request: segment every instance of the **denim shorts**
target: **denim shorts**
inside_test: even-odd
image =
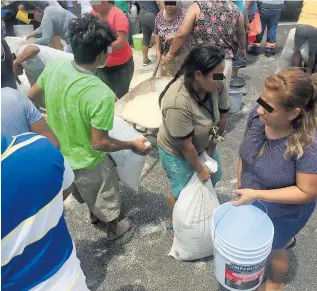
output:
[[[167,176],[171,183],[172,188],[172,192],[175,199],[177,199],[182,190],[183,190],[191,178],[194,172],[193,168],[184,158],[171,155],[166,152],[158,145],[158,148],[160,159]],[[214,186],[221,180],[222,175],[222,171],[220,155],[218,148],[216,147],[213,158],[217,162],[218,166],[218,171],[211,176],[212,182]]]
[[[282,216],[276,217],[270,217],[273,223],[274,227],[274,236],[272,250],[279,250],[284,248],[290,240],[293,237],[298,234],[303,227],[304,227],[315,210],[316,202],[306,205],[308,206],[304,205],[296,212]],[[253,205],[264,211],[262,204],[256,201]]]

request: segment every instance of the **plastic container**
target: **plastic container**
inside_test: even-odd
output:
[[[19,10],[17,14],[16,15],[16,19],[17,19],[27,24],[30,24],[31,20],[30,18],[29,20],[28,14],[27,12]]]
[[[142,49],[143,34],[135,34],[133,35],[132,36],[134,49],[138,51],[141,51]]]
[[[33,32],[34,30],[34,29],[33,25],[13,25],[14,32],[16,37],[24,37]]]
[[[254,206],[250,205],[235,207],[230,202],[222,205],[217,208],[213,216],[211,226],[211,230],[214,247],[214,269],[216,277],[220,284],[231,291],[240,290],[248,291],[255,290],[261,283],[263,279],[267,257],[268,257],[271,251],[274,234],[274,228],[272,222],[266,213]]]
[[[230,107],[229,113],[236,113],[240,111],[241,109],[243,94],[243,90],[244,92],[246,82],[245,81],[243,78],[235,76],[234,75],[231,79],[229,91],[230,103],[231,104]]]

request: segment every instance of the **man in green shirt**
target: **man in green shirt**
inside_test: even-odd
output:
[[[99,21],[97,17],[91,14],[85,14],[80,18],[72,21],[69,29],[69,33],[75,61],[63,60],[55,61],[47,65],[36,83],[29,91],[29,98],[38,104],[40,93],[45,92],[45,101],[47,112],[48,123],[59,139],[62,153],[69,162],[75,174],[76,195],[78,200],[86,202],[91,214],[92,222],[96,223],[99,219],[107,224],[107,239],[114,239],[126,232],[130,226],[129,221],[125,220],[118,221],[121,203],[119,192],[119,181],[114,164],[107,152],[113,152],[126,149],[130,149],[139,154],[145,155],[149,150],[144,143],[146,139],[140,139],[128,142],[119,141],[108,136],[108,132],[113,127],[115,95],[95,74],[97,69],[105,65],[108,55],[108,49],[116,38],[115,34],[107,23]]]

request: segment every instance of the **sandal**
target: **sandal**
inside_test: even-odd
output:
[[[290,249],[294,248],[296,246],[297,240],[296,242],[296,237],[293,237],[288,243],[286,247],[287,250]]]

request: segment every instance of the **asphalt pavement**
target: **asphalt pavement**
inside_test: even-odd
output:
[[[65,202],[65,212],[68,225],[77,249],[77,253],[87,280],[88,287],[93,291],[216,291],[221,290],[213,272],[213,258],[191,262],[180,262],[167,255],[172,243],[171,232],[165,229],[165,225],[167,210],[167,199],[170,189],[166,176],[158,160],[158,153],[154,145],[154,149],[147,159],[146,167],[139,192],[135,193],[122,186],[121,190],[123,202],[123,213],[133,220],[134,225],[132,230],[117,241],[110,242],[105,239],[105,230],[102,224],[94,226],[90,224],[87,207],[78,203],[71,197]],[[223,179],[217,186],[216,191],[221,203],[228,201],[233,197],[232,192],[236,184],[236,177],[238,150],[244,132],[247,116],[255,101],[259,97],[265,77],[274,72],[279,55],[291,26],[280,26],[278,32],[278,54],[270,58],[266,58],[263,54],[258,57],[249,57],[249,67],[241,70],[241,75],[247,82],[248,93],[243,102],[243,107],[240,112],[229,117],[228,131],[224,142],[220,145],[223,167]],[[317,280],[317,217],[316,212],[307,225],[297,237],[297,245],[295,249],[289,252],[290,258],[290,269],[287,277],[285,291],[310,291],[317,290],[316,284]],[[141,52],[134,52],[135,68],[135,76],[132,84],[135,85],[150,76],[154,66],[142,67]],[[155,59],[154,50],[151,50],[151,58]],[[156,143],[152,138],[151,142]]]

